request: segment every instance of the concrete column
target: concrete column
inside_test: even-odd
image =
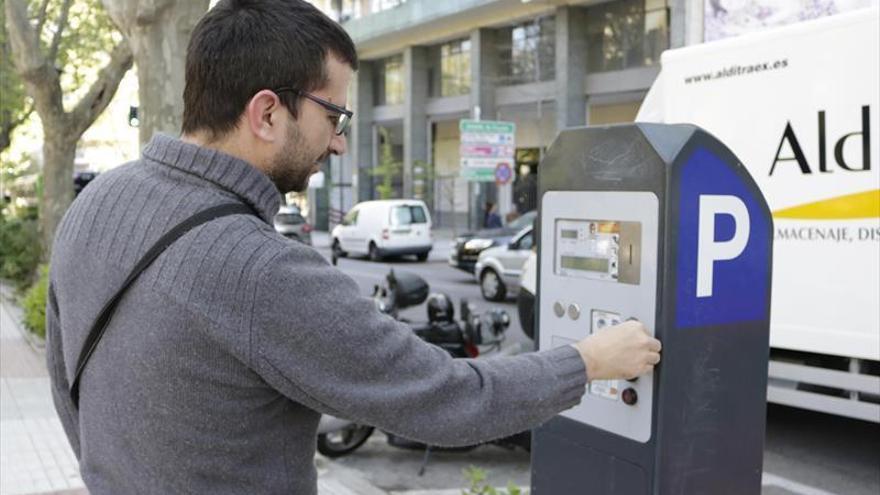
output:
[[[471,32],[471,117],[483,120],[495,120],[497,116],[497,108],[495,98],[495,92],[500,71],[498,54],[497,50],[498,38],[497,31],[491,29],[481,28]],[[494,200],[498,203],[499,213],[503,218],[512,208],[512,185],[508,184],[499,188],[493,183],[472,183],[469,187],[469,211],[468,224],[471,229],[482,227],[483,215],[483,204],[490,199]]]
[[[471,35],[471,91],[470,96],[472,117],[477,117],[473,113],[475,108],[480,108],[480,120],[492,120],[496,117],[495,94],[499,72],[498,61],[496,31],[489,29],[475,29]]]
[[[569,127],[586,125],[586,106],[585,83],[587,56],[586,9],[566,6],[556,9],[556,40],[555,44],[556,54],[555,62],[556,80],[556,131]]]
[[[369,172],[373,166],[374,148],[373,127],[373,115],[374,99],[373,90],[374,62],[361,60],[359,64],[359,69],[353,82],[351,90],[352,101],[351,106],[354,110],[354,120],[350,129],[349,150],[344,161],[348,164],[343,169],[349,173],[352,181],[356,188],[353,201],[357,202],[371,198],[371,184]]]
[[[677,48],[702,43],[704,38],[704,0],[668,0],[669,16],[670,48]]]
[[[414,163],[418,161],[428,162],[427,114],[426,109],[428,97],[428,50],[424,47],[408,47],[404,52],[404,126],[403,153],[404,157],[403,178],[403,196],[411,199],[413,192],[413,171]]]

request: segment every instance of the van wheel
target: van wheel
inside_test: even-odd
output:
[[[371,242],[368,249],[369,255],[369,259],[372,261],[377,262],[382,260],[382,257],[375,243]]]
[[[480,280],[480,284],[481,292],[484,298],[490,301],[503,301],[506,294],[506,288],[501,279],[495,270],[488,268],[481,273]]]
[[[341,249],[340,243],[338,239],[334,239],[331,248],[331,260],[333,265],[336,265],[338,258],[344,257],[348,254]]]
[[[428,254],[430,253],[420,253],[416,255],[417,260],[420,262],[425,262],[428,258]]]

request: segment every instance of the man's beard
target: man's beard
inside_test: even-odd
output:
[[[310,177],[317,162],[321,161],[320,157],[316,159],[310,155],[308,148],[302,135],[295,125],[291,125],[288,129],[284,147],[273,159],[269,170],[268,175],[282,194],[290,192],[302,192],[306,190]]]

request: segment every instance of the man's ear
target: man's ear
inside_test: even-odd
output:
[[[280,121],[282,110],[282,105],[278,96],[273,92],[269,90],[262,90],[257,93],[249,100],[244,113],[245,124],[255,138],[271,142],[273,142],[281,137],[282,128]]]

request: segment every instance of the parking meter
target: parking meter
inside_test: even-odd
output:
[[[653,373],[633,380],[590,381],[581,403],[534,430],[532,457],[532,490],[534,494],[760,494],[765,425],[771,276],[772,220],[763,196],[742,164],[721,142],[697,127],[684,125],[632,124],[619,126],[569,129],[560,133],[539,167],[539,248],[537,308],[539,349],[570,344],[630,318],[639,319],[663,344],[662,361]]]

